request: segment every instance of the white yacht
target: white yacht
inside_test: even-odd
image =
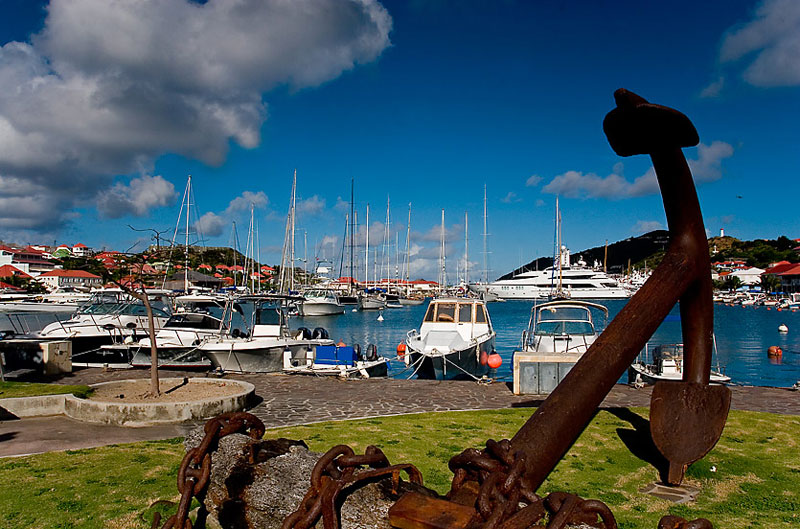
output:
[[[469,289],[485,299],[495,297],[508,300],[517,299],[529,300],[546,299],[554,296],[575,299],[622,299],[631,297],[631,292],[598,268],[589,267],[582,261],[571,265],[569,249],[562,245],[560,255],[560,266],[549,267],[543,270],[524,272],[509,279],[498,280],[490,283],[470,284]]]
[[[629,383],[634,385],[653,384],[659,381],[681,381],[683,376],[682,370],[684,353],[684,347],[683,343],[652,345],[648,343],[637,359],[630,367],[628,373]],[[718,365],[716,369],[712,369],[710,375],[710,382],[718,384],[728,384],[732,379],[724,373]],[[714,349],[716,349],[716,341],[714,341]]]

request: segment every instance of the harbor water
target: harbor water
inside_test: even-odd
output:
[[[790,387],[800,380],[800,312],[778,311],[774,308],[715,305],[715,330],[717,349],[715,361],[725,373],[732,378],[732,384],[780,387]],[[292,328],[303,326],[310,328],[323,327],[328,330],[332,339],[350,344],[359,343],[364,347],[373,342],[383,356],[394,357],[398,346],[410,329],[418,329],[427,308],[426,304],[374,312],[347,312],[343,315],[324,317],[293,317],[289,323]],[[487,304],[496,333],[496,348],[504,362],[495,375],[499,381],[511,381],[511,362],[514,349],[519,347],[523,330],[528,327],[533,301],[507,301]],[[677,343],[682,341],[677,305],[670,316],[658,329],[651,340],[652,344]],[[609,321],[623,308],[627,300],[606,300],[599,302],[609,308]],[[390,376],[405,378],[411,375],[402,362],[395,361],[390,364]],[[784,353],[780,360],[768,359],[767,348],[773,345],[780,346]],[[597,326],[603,328],[605,323],[601,312],[593,313]],[[782,323],[789,327],[789,333],[779,333],[778,328]],[[619,382],[627,382],[627,375],[623,375]],[[380,313],[384,321],[377,321]]]
[[[780,387],[790,387],[800,380],[800,312],[779,311],[775,308],[719,305],[715,306],[715,331],[717,350],[715,361],[732,380],[732,384]],[[427,303],[421,305],[378,311],[352,311],[349,306],[344,315],[321,317],[292,317],[289,322],[290,328],[306,327],[310,329],[321,327],[327,329],[332,339],[349,344],[359,343],[364,349],[370,343],[377,345],[380,355],[395,358],[398,345],[405,339],[407,331],[419,328],[427,307]],[[519,347],[523,330],[527,328],[533,305],[532,301],[508,301],[487,304],[496,333],[496,349],[504,361],[493,376],[500,381],[510,381],[513,350]],[[0,314],[0,331],[24,327],[33,331],[58,318],[65,319],[69,315],[37,313],[25,315]],[[674,307],[671,315],[658,329],[651,340],[653,344],[677,343],[682,341],[678,307]],[[412,374],[401,361],[391,361],[390,376],[407,379]],[[624,307],[626,300],[601,301],[609,310],[609,321]],[[778,360],[767,357],[767,347],[775,345],[783,350],[782,358]],[[602,329],[605,323],[602,313],[594,311],[595,324]],[[780,333],[777,327],[783,323],[789,328],[789,333]],[[627,382],[627,376],[623,375],[619,382]],[[379,315],[383,316],[383,321],[378,321]]]

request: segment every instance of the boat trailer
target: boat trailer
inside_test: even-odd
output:
[[[557,491],[543,498],[535,493],[590,422],[598,407],[678,300],[685,346],[685,368],[681,382],[658,382],[653,389],[650,410],[650,424],[653,441],[670,465],[662,477],[668,485],[680,485],[687,467],[707,454],[720,438],[730,406],[730,391],[726,386],[709,384],[712,345],[713,309],[708,246],[702,216],[691,173],[681,149],[697,145],[700,139],[690,120],[678,111],[651,103],[624,88],[614,93],[617,106],[604,118],[604,131],[614,151],[621,156],[649,154],[660,186],[671,239],[663,262],[513,438],[487,441],[484,450],[469,448],[451,459],[448,466],[454,475],[446,497],[407,491],[389,510],[389,524],[400,529],[558,529],[572,525],[617,528],[614,516],[604,503]],[[311,529],[322,519],[325,529],[339,529],[337,499],[343,490],[360,481],[391,475],[394,491],[403,471],[411,482],[421,485],[422,477],[413,465],[390,465],[380,450],[370,445],[364,455],[355,455],[352,449],[340,444],[323,455],[312,471],[311,486],[296,511],[285,519],[281,529]],[[191,528],[187,512],[192,495],[203,497],[210,467],[210,452],[220,437],[236,431],[248,431],[253,439],[263,436],[264,425],[252,415],[239,413],[214,418],[205,426],[206,440],[185,455],[177,480],[182,495],[178,514],[168,519],[163,528]],[[657,529],[711,529],[708,519],[687,520],[675,516],[663,516]]]

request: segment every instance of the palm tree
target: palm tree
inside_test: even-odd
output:
[[[766,293],[775,292],[780,288],[781,284],[781,280],[777,275],[771,274],[762,274],[760,277],[760,283],[762,291]]]

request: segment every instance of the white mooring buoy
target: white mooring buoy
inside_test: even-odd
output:
[[[788,333],[788,326],[784,325],[786,324],[781,324],[780,326],[779,324],[778,331],[781,333]]]
[[[384,316],[383,318],[382,312],[378,315],[377,321],[384,321]]]

